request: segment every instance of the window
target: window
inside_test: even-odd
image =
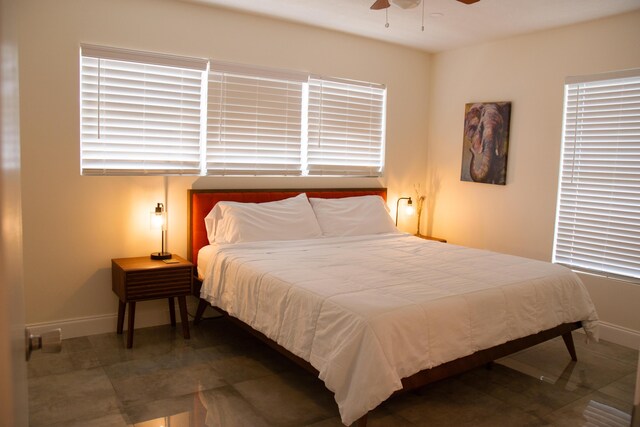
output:
[[[209,76],[208,101],[206,173],[212,175],[301,175],[302,118],[302,103],[303,85],[308,77],[302,74],[269,72],[259,69],[214,63]]]
[[[206,61],[163,55],[150,54],[92,46],[83,46],[81,58],[81,170],[84,175],[169,174],[198,174],[200,169],[200,154],[201,91],[203,75],[207,65]]]
[[[640,280],[640,69],[624,72],[569,79],[565,86],[565,107],[561,172],[553,260],[573,268],[612,277],[626,278],[636,282]]]
[[[384,137],[385,98],[386,92],[384,86],[322,78],[310,78],[309,83],[308,147],[308,165],[309,175],[353,175],[376,176],[381,174]]]
[[[383,170],[386,90],[382,85],[312,76],[306,73],[276,70],[212,61],[94,46],[83,45],[81,49],[81,173],[87,175],[277,175],[381,176]]]

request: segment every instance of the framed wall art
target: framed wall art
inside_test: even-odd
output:
[[[502,185],[506,184],[507,161],[511,108],[511,102],[491,102],[487,103],[470,103],[465,105],[465,111],[461,176],[462,181],[476,182]]]

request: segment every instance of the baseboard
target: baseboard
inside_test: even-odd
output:
[[[106,333],[116,332],[117,313],[104,315],[83,317],[58,321],[29,324],[25,326],[34,334],[40,334],[52,329],[61,328],[63,339]],[[599,337],[604,340],[637,350],[640,346],[640,332],[627,328],[606,322],[599,321]],[[135,328],[164,325],[169,323],[169,317],[168,308],[149,310],[136,310]],[[195,314],[198,300],[194,298],[187,298],[188,313]]]
[[[627,347],[637,350],[640,348],[640,331],[630,329],[613,324],[600,321],[600,338]]]
[[[640,332],[638,331],[627,328],[606,322],[599,321],[599,338],[603,340],[607,341],[627,347],[636,350],[640,349]],[[578,332],[584,332],[581,328]]]
[[[26,327],[32,334],[41,334],[50,330],[59,328],[62,332],[62,338],[65,339],[107,333],[115,332],[117,325],[117,313],[68,319],[57,321],[27,324]],[[135,328],[149,327],[170,324],[169,308],[165,306],[163,308],[149,309],[145,309],[139,306],[136,309],[135,324]],[[194,298],[187,298],[187,311],[192,314],[196,312],[197,302]],[[179,308],[176,306],[176,314],[179,322]],[[124,327],[126,331],[127,325],[126,318],[127,314],[125,312],[125,320]]]

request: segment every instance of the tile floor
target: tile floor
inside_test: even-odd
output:
[[[206,321],[191,329],[191,340],[183,340],[180,327],[163,326],[136,330],[133,349],[125,349],[124,338],[113,333],[64,340],[62,354],[35,353],[29,364],[30,426],[77,426],[88,427],[109,426],[164,427],[225,426],[237,427],[282,426],[310,426],[319,427],[342,426],[333,397],[321,381],[222,318]],[[628,426],[632,407],[638,352],[611,343],[585,344],[583,335],[574,333],[579,361],[572,363],[561,339],[550,341],[498,361],[491,370],[481,368],[391,399],[374,410],[369,417],[369,426],[580,426],[587,425]]]

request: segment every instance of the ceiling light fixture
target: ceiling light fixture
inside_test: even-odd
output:
[[[391,0],[393,3],[403,9],[411,9],[416,7],[422,3],[422,31],[424,31],[424,25],[425,1],[419,0]],[[388,16],[388,10],[391,5],[389,0],[375,0],[370,9],[374,10],[378,10],[385,9],[385,13],[386,19],[385,27],[388,28],[389,27]],[[481,0],[456,0],[467,5],[473,4]],[[429,16],[435,17],[433,18],[444,16],[439,13],[433,13]]]
[[[421,0],[392,0],[393,3],[403,9],[409,9],[417,7],[421,2]]]
[[[393,3],[403,9],[411,9],[416,7],[422,3],[422,30],[424,33],[424,18],[425,2],[421,0],[391,0]],[[370,9],[375,10],[385,9],[385,28],[389,28],[388,15],[388,10],[390,6],[389,0],[376,0]]]

